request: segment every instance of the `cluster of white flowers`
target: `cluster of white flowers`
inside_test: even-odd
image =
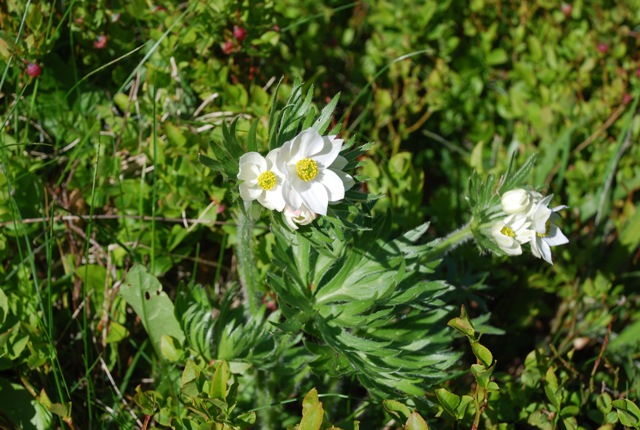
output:
[[[553,265],[550,247],[568,243],[568,239],[554,223],[559,218],[558,211],[568,207],[564,205],[548,208],[553,195],[543,197],[540,193],[523,189],[514,189],[503,194],[501,200],[502,211],[505,215],[493,224],[491,234],[498,245],[507,255],[518,255],[522,253],[522,245],[529,243],[533,255]]]
[[[354,185],[353,178],[341,170],[347,165],[347,160],[339,154],[344,141],[333,136],[321,136],[313,127],[303,131],[291,140],[284,143],[282,147],[272,150],[264,157],[256,152],[245,153],[239,160],[239,172],[237,176],[242,182],[239,186],[240,195],[245,202],[256,200],[267,209],[283,212],[288,226],[295,231],[299,225],[309,224],[319,215],[326,215],[329,203],[336,203],[344,198],[345,191]]]

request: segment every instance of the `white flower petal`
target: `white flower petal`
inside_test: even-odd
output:
[[[273,210],[282,211],[285,206],[285,202],[283,194],[283,190],[281,186],[278,186],[273,189],[269,191],[265,191],[262,199],[258,199],[259,202],[268,209]]]
[[[338,156],[340,151],[342,147],[343,139],[338,139],[334,136],[322,136],[323,142],[323,146],[322,150],[317,153],[313,155],[313,159],[317,161],[319,164],[325,168],[329,168],[335,161]]]
[[[352,176],[342,171],[347,164],[348,163],[347,159],[339,155],[330,167],[330,170],[337,174],[340,179],[342,180],[344,189],[345,191],[350,189],[356,184]]]
[[[296,210],[300,208],[303,203],[303,201],[300,193],[294,188],[285,184],[283,188],[283,196],[286,203],[292,210]]]
[[[331,170],[326,170],[322,172],[322,176],[318,180],[326,187],[328,194],[328,202],[336,202],[344,198],[345,188],[342,180],[336,173]]]
[[[551,223],[548,235],[542,239],[546,242],[551,246],[556,246],[565,244],[569,242],[568,238],[567,238],[557,226]]]
[[[240,157],[239,164],[241,169],[244,164],[252,164],[257,165],[261,171],[267,170],[267,164],[265,158],[257,152],[249,152],[244,154]]]
[[[546,241],[542,240],[539,245],[539,248],[541,252],[542,256],[542,258],[550,264],[553,264],[552,259],[552,257],[550,247]]]
[[[241,198],[245,201],[252,201],[257,199],[261,195],[262,189],[258,188],[251,187],[247,182],[240,184],[239,189],[240,194]]]
[[[321,215],[326,215],[328,204],[328,192],[326,187],[319,182],[310,182],[311,185],[309,189],[300,193],[302,200],[309,209],[314,212]]]
[[[309,128],[301,132],[294,140],[299,142],[302,158],[316,158],[312,155],[314,155],[322,151],[325,143],[322,136],[313,128]]]

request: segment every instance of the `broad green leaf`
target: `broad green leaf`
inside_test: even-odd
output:
[[[506,63],[508,60],[508,55],[506,51],[500,47],[496,49],[492,50],[486,58],[487,64],[492,65],[498,65]]]
[[[185,368],[182,374],[180,387],[182,393],[188,396],[192,397],[196,397],[200,391],[199,388],[198,380],[200,376],[201,370],[193,361],[189,360],[186,364]]]
[[[63,403],[53,403],[50,399],[46,393],[46,392],[43,388],[37,398],[40,403],[44,406],[52,413],[62,418],[62,420],[68,424],[71,423],[71,403],[61,404]]]
[[[480,362],[485,368],[489,368],[493,363],[493,356],[489,349],[482,345],[477,341],[470,343],[474,354]]]
[[[457,409],[461,402],[461,398],[457,395],[450,392],[444,388],[435,389],[435,393],[438,400],[448,414],[455,418],[457,417]]]
[[[96,292],[100,292],[104,291],[106,280],[106,267],[96,264],[87,265],[79,266],[75,271],[75,275],[86,285],[87,289]]]
[[[571,416],[572,417],[564,418],[562,422],[567,430],[575,430],[579,429],[577,421],[575,417]]]
[[[383,406],[385,410],[399,419],[405,420],[409,419],[410,415],[411,415],[411,411],[408,407],[401,403],[397,401],[393,400],[383,400]]]
[[[550,403],[555,407],[556,411],[559,411],[561,404],[561,399],[559,395],[558,383],[554,368],[553,367],[549,367],[546,373],[545,378],[544,390]]]
[[[580,414],[580,410],[578,406],[573,405],[569,405],[562,408],[560,412],[561,417],[565,418],[572,417],[576,416]]]
[[[152,390],[144,391],[141,388],[139,384],[135,389],[135,393],[133,399],[136,404],[137,404],[145,415],[153,415],[158,407],[158,393]]]
[[[472,397],[468,395],[463,395],[459,404],[457,408],[456,409],[456,418],[459,419],[463,419],[467,409],[470,404],[474,401],[473,397]]]
[[[537,428],[544,430],[551,430],[555,428],[554,423],[552,417],[551,419],[547,410],[536,410],[527,417],[527,423]]]
[[[405,425],[404,430],[428,430],[429,428],[426,422],[417,412],[413,412],[406,421]]]
[[[13,383],[0,376],[0,413],[16,428],[28,430],[43,430],[53,428],[52,414],[47,410],[45,406],[35,399],[31,395],[22,385]]]
[[[179,347],[178,349],[174,342],[173,338],[167,335],[162,335],[160,345],[161,343],[161,350],[162,356],[170,362],[175,362],[179,360],[181,356],[182,352]]]
[[[164,129],[168,140],[170,144],[180,148],[184,146],[187,142],[187,138],[184,135],[180,128],[169,122],[164,123]]]
[[[635,403],[628,399],[619,399],[612,402],[612,404],[617,410],[618,417],[621,423],[621,424],[635,428],[640,428],[640,409]]]
[[[120,288],[119,294],[133,309],[140,319],[151,341],[158,356],[162,357],[161,339],[163,335],[172,336],[181,344],[184,340],[185,336],[175,316],[173,303],[162,289],[161,285],[157,278],[149,274],[143,266],[135,265],[130,270],[123,284]]]
[[[229,366],[226,361],[221,361],[216,363],[214,372],[211,383],[210,390],[210,398],[219,400],[226,401],[227,395],[228,383],[230,376]]]
[[[545,379],[548,386],[555,391],[558,389],[558,382],[557,378],[555,374],[555,370],[553,367],[549,367],[546,373]]]
[[[115,343],[119,342],[124,339],[129,335],[129,331],[122,325],[112,320],[109,325],[109,331],[107,335],[106,343]]]
[[[299,430],[320,430],[323,420],[323,416],[324,412],[321,403],[318,403],[306,409],[306,410],[299,425]]]
[[[471,370],[473,374],[476,379],[479,386],[486,389],[491,381],[490,379],[494,369],[494,365],[488,368],[483,365],[479,364],[471,364]]]
[[[2,325],[6,320],[9,310],[8,303],[8,299],[3,290],[1,288],[0,290],[0,327],[2,327]]]
[[[603,413],[606,414],[610,412],[612,408],[612,401],[611,397],[608,393],[604,392],[597,397],[596,401],[596,405],[599,410]]]
[[[299,425],[299,430],[319,430],[322,424],[324,411],[323,410],[322,404],[319,400],[317,390],[314,388],[305,395],[302,404],[302,419]]]
[[[447,324],[452,327],[470,339],[474,339],[475,331],[473,325],[469,319],[466,309],[462,305],[461,309],[461,313],[460,317],[452,318]]]
[[[236,421],[240,421],[241,422],[246,426],[250,425],[254,425],[256,423],[256,419],[257,417],[255,412],[246,412],[241,414],[236,417]]]

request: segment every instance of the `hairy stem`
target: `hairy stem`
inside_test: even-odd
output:
[[[250,207],[240,207],[238,211],[237,226],[238,242],[236,248],[236,254],[239,278],[248,304],[248,309],[251,316],[257,316],[258,304],[259,275],[257,272],[255,253],[255,243],[253,235],[253,230],[255,225],[255,221],[252,217]]]
[[[450,251],[469,240],[473,237],[472,227],[473,219],[471,221],[459,229],[453,232],[436,242],[428,255],[428,260],[432,261],[442,257]]]

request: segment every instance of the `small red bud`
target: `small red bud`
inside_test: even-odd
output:
[[[608,51],[609,47],[607,43],[602,42],[598,44],[597,48],[602,54],[606,54]]]
[[[28,75],[33,78],[36,78],[41,75],[42,71],[41,67],[37,64],[33,63],[29,63],[27,66],[27,70],[26,70]]]
[[[240,42],[241,42],[246,38],[247,32],[244,28],[238,26],[234,26],[234,29],[233,34],[234,38]]]
[[[623,97],[623,104],[627,105],[628,104],[632,101],[632,97],[629,93],[625,93]]]
[[[229,40],[225,42],[222,49],[224,54],[229,55],[233,52],[234,48],[233,42],[230,40]]]
[[[272,30],[276,32],[280,32],[280,27],[278,25],[274,25],[272,28]]]
[[[637,70],[636,68],[636,76],[640,78],[640,66]]]
[[[102,49],[106,48],[107,44],[107,40],[108,40],[106,35],[100,35],[94,42],[94,48],[97,49]]]
[[[569,17],[571,15],[572,11],[572,5],[567,3],[562,3],[561,8],[561,10],[565,17]]]

